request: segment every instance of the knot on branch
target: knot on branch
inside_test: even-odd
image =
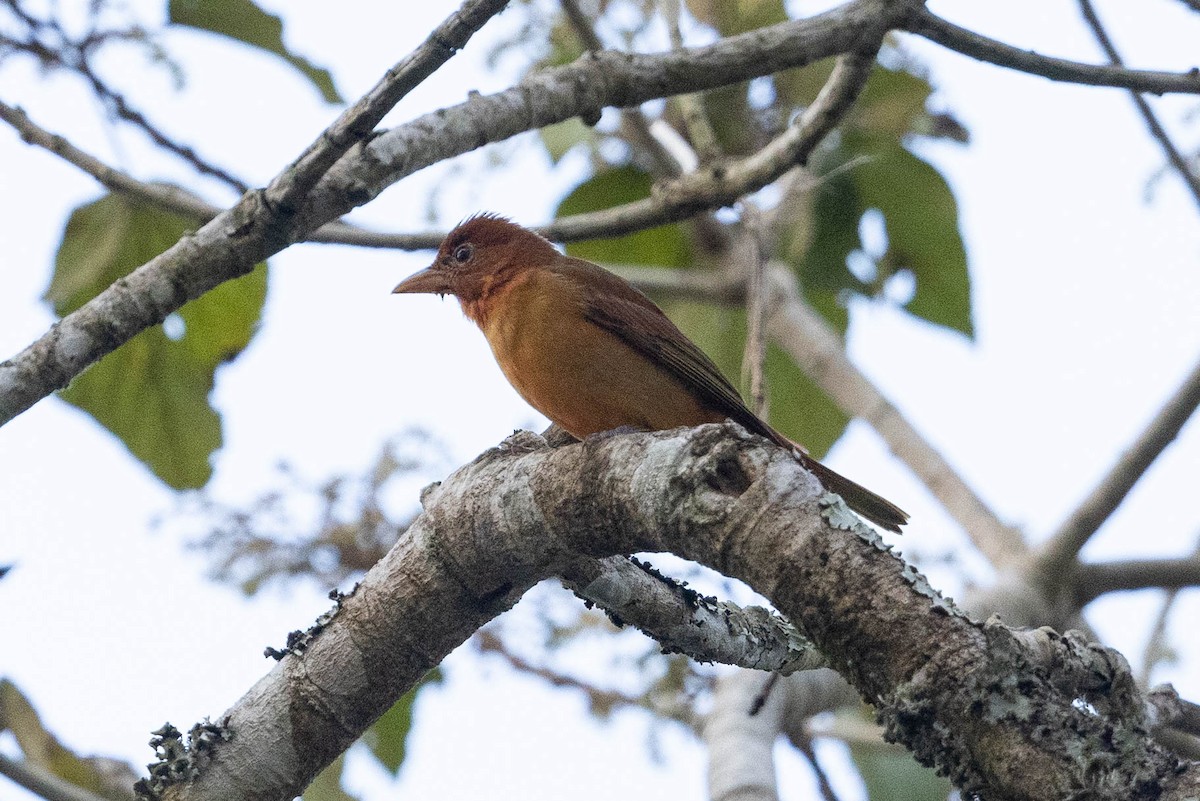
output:
[[[696,459],[672,480],[672,493],[688,504],[697,522],[711,523],[725,518],[730,506],[748,490],[754,482],[753,467],[746,462],[745,446],[752,436],[737,424],[717,424],[700,426],[692,438],[689,453]]]
[[[1031,672],[1046,679],[1056,690],[1073,698],[1076,705],[1085,704],[1098,714],[1144,731],[1146,724],[1142,699],[1128,662],[1118,651],[1089,640],[1083,632],[1071,630],[1061,634],[1048,627],[1033,629],[1014,629],[1005,625],[996,615],[984,624],[984,632],[993,655],[1008,663],[1014,672]]]

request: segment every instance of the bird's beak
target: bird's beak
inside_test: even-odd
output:
[[[402,281],[393,289],[393,293],[423,293],[444,295],[453,293],[446,270],[438,269],[436,265],[431,266],[410,276]]]

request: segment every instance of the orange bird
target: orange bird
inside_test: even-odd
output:
[[[831,491],[841,495],[853,510],[886,529],[898,532],[909,516],[895,505],[821,464],[754,414],[713,362],[648,298],[625,281],[592,263],[563,255],[548,240],[504,218],[488,213],[468,218],[445,237],[431,266],[402,281],[393,291],[457,296],[465,315],[481,328],[504,375],[526,401],[576,438],[620,428],[659,430],[732,420],[786,448]]]

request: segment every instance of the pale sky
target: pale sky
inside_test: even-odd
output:
[[[1200,357],[1200,211],[1173,176],[1146,186],[1164,161],[1123,92],[1058,84],[982,65],[906,36],[931,69],[937,104],[953,111],[972,133],[971,144],[920,147],[949,179],[959,203],[975,294],[975,344],[884,307],[855,304],[851,357],[1006,521],[1042,538],[1078,503]],[[0,430],[0,562],[17,566],[1,583],[0,674],[18,683],[69,748],[147,763],[149,732],[168,720],[183,728],[226,709],[272,664],[261,653],[328,607],[324,588],[303,583],[250,600],[202,578],[204,563],[173,530],[151,533],[150,519],[176,512],[174,496],[89,417],[49,398]],[[225,419],[225,448],[216,455],[215,492],[228,502],[249,501],[275,485],[274,465],[284,459],[313,481],[364,467],[387,438],[411,426],[426,427],[447,442],[457,465],[519,428],[545,424],[503,381],[480,335],[451,301],[388,294],[395,281],[427,263],[430,256],[302,244],[274,258],[263,328],[246,353],[219,373],[214,399]],[[448,683],[423,695],[399,798],[559,798],[567,785],[579,799],[704,798],[703,752],[691,738],[665,726],[661,763],[648,758],[646,719],[629,713],[603,725],[585,719],[583,700],[461,651],[448,659]],[[114,59],[108,75],[153,118],[250,182],[265,183],[337,114],[284,65],[198,34],[172,33],[163,41],[189,75],[186,91],[174,94],[165,75]],[[101,194],[90,177],[0,131],[0,240],[7,257],[0,273],[0,358],[8,358],[42,334],[54,320],[41,301],[68,210]],[[483,169],[489,155],[478,153],[410,177],[356,215],[358,222],[390,230],[423,230],[431,186],[443,184],[434,204],[443,225],[485,208],[533,225],[545,220],[587,166],[576,155],[554,170],[529,136],[501,147],[505,168]],[[457,4],[441,1],[409,4],[393,18],[363,0],[330,6],[307,1],[269,4],[286,11],[286,34],[292,49],[333,70],[344,97],[356,99]],[[1084,552],[1089,559],[1183,555],[1200,535],[1193,499],[1200,456],[1200,427],[1193,421]],[[77,145],[146,179],[195,182],[169,159],[152,153],[137,133],[108,133],[97,105],[74,79],[41,76],[23,61],[0,66],[0,97]],[[865,425],[855,424],[828,461],[915,514],[900,547],[931,560],[953,552],[974,580],[988,581],[987,567],[918,483]],[[997,5],[934,3],[935,11],[1017,46],[1084,60],[1098,59],[1073,4],[1024,1]],[[1200,24],[1179,2],[1097,3],[1130,64],[1167,70],[1193,67]],[[496,74],[483,69],[486,43],[515,23],[511,15],[494,20],[480,37],[392,114],[391,123],[509,85],[515,61]],[[1089,621],[1137,666],[1158,593],[1106,597],[1089,609]],[[1200,701],[1200,648],[1186,621],[1200,619],[1200,593],[1183,595],[1171,620],[1180,662],[1155,674]],[[1200,139],[1185,119],[1197,100],[1170,98],[1156,105],[1185,149]],[[810,798],[808,769],[790,756],[781,761],[783,799]],[[352,763],[354,781],[380,799],[391,782],[365,760]],[[961,570],[929,563],[934,584],[961,593]],[[162,12],[149,0],[135,0],[151,22]],[[22,797],[0,779],[0,799]],[[590,643],[600,663],[607,659],[603,643]],[[850,784],[838,788],[848,800],[861,790]]]

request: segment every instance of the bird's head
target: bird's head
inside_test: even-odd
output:
[[[424,293],[456,296],[465,307],[479,301],[523,271],[552,263],[560,254],[549,242],[537,234],[497,215],[485,213],[470,217],[452,230],[442,242],[433,263],[427,268],[408,277],[394,288],[393,293]]]

